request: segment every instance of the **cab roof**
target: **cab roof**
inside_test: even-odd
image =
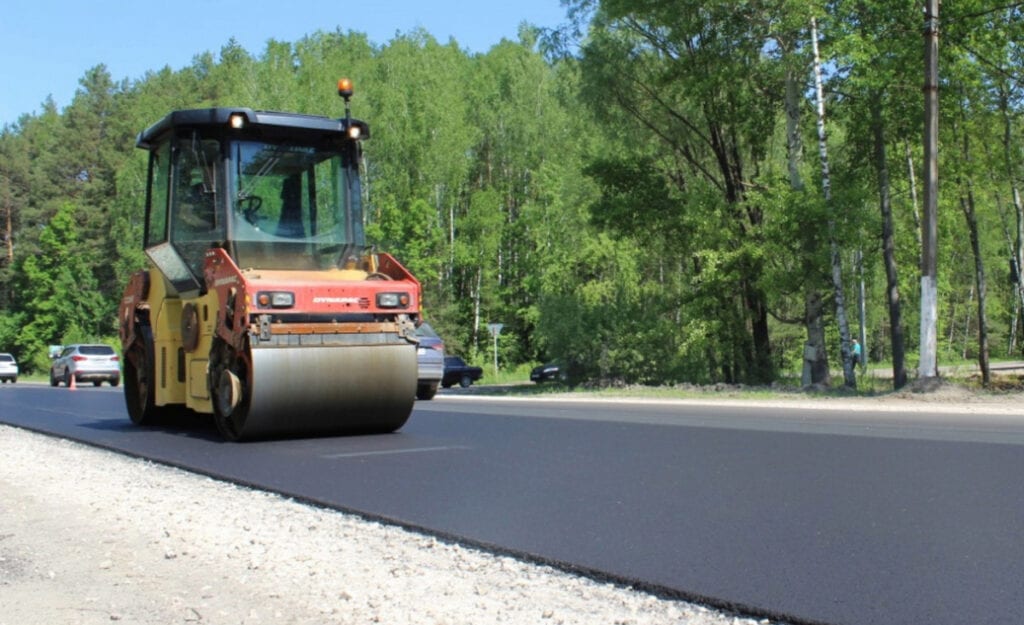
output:
[[[169,133],[182,128],[205,129],[229,136],[247,137],[290,138],[319,141],[334,139],[347,139],[349,128],[360,127],[359,139],[369,138],[369,125],[360,120],[271,111],[259,111],[242,107],[218,107],[214,108],[179,110],[170,113],[140,133],[137,138],[136,147],[151,150]],[[245,123],[241,129],[231,127],[231,118],[238,115],[244,117]]]

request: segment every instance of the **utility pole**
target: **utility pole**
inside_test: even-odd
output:
[[[939,0],[925,0],[925,73],[924,96],[925,109],[924,148],[924,213],[922,223],[921,294],[920,358],[918,370],[918,378],[937,378],[937,223],[938,177],[937,151],[938,139],[938,68]]]

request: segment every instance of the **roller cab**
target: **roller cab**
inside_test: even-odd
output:
[[[388,432],[402,427],[412,410],[417,380],[415,329],[420,320],[420,284],[393,256],[375,250],[364,238],[359,143],[370,135],[368,125],[349,116],[342,119],[232,108],[174,111],[139,135],[137,146],[150,152],[144,243],[150,267],[133,275],[119,308],[127,410],[135,424],[155,423],[184,409],[211,415],[224,438],[231,440],[357,432]]]

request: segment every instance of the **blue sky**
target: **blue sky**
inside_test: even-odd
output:
[[[179,0],[170,3],[159,0],[10,0],[0,13],[0,57],[3,69],[0,96],[0,126],[12,124],[24,113],[38,113],[47,96],[52,96],[60,110],[70,103],[87,69],[104,63],[115,81],[140,78],[147,72],[168,66],[176,70],[189,65],[195,55],[208,50],[216,55],[232,36],[251,54],[260,55],[269,39],[292,42],[317,31],[349,30],[366,33],[372,43],[385,44],[397,34],[423,28],[442,43],[454,38],[463,49],[483,53],[503,38],[515,40],[520,22],[553,28],[565,21],[565,11],[558,0],[282,0]]]

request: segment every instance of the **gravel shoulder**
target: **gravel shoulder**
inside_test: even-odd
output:
[[[174,469],[6,426],[0,426],[0,614],[0,625],[93,624],[105,623],[330,625],[335,624],[543,624],[616,625],[669,624],[705,625],[765,623],[578,577],[557,570],[440,541],[430,537]]]
[[[114,453],[0,425],[0,625],[134,623],[322,625],[376,623],[395,625],[436,624],[725,625],[769,623],[574,576],[554,569],[445,542],[427,536]],[[918,397],[813,401],[817,407],[978,411],[1022,414],[1019,394],[980,398],[953,389]]]

